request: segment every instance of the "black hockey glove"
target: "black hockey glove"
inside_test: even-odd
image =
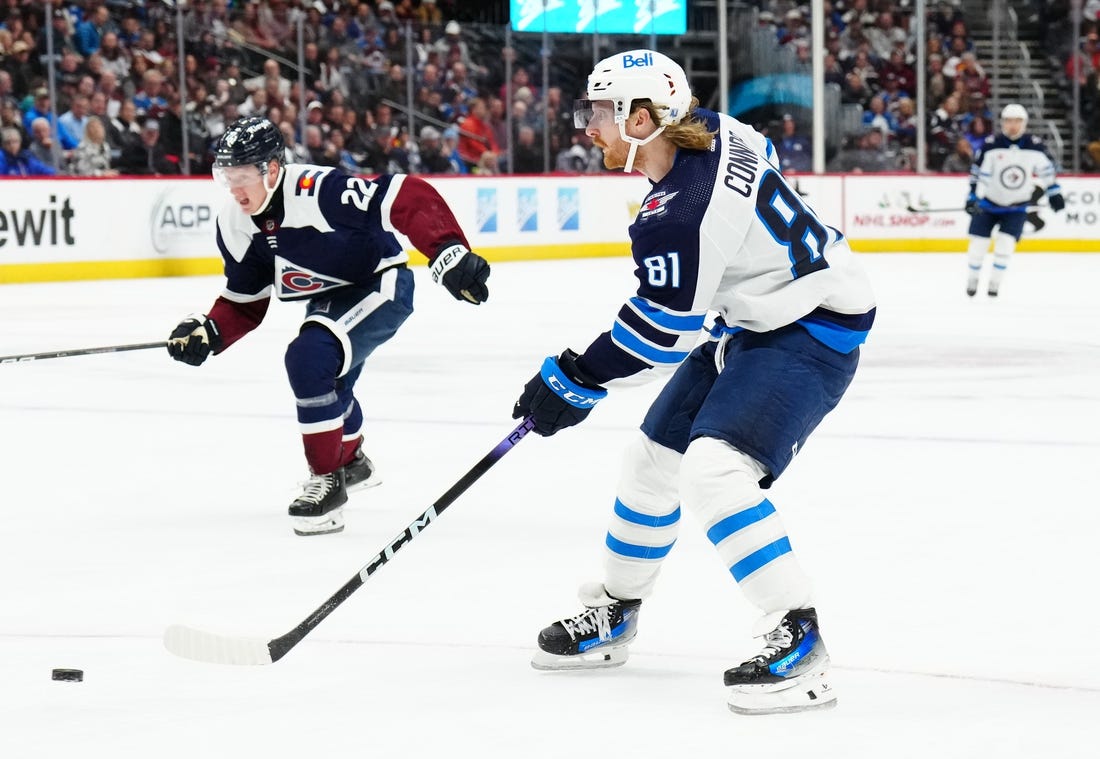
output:
[[[1048,199],[1051,209],[1055,212],[1061,212],[1065,207],[1065,200],[1060,192],[1056,192],[1049,195]]]
[[[200,322],[199,317],[189,317],[181,322],[172,332],[167,343],[167,349],[172,358],[193,366],[200,366],[212,352],[217,353],[223,348],[223,341],[216,323],[202,315]]]
[[[975,193],[971,192],[968,196],[965,205],[964,209],[970,216],[976,215],[979,211],[979,201]]]
[[[433,282],[442,283],[457,300],[465,300],[476,305],[486,301],[489,293],[486,283],[490,273],[490,266],[484,258],[468,250],[464,245],[457,243],[441,249],[432,262],[430,269]]]
[[[547,357],[540,371],[525,386],[513,409],[512,418],[532,417],[536,434],[549,437],[564,428],[576,425],[585,419],[597,402],[607,396],[607,390],[583,376],[576,364],[577,354],[568,348],[559,358]]]

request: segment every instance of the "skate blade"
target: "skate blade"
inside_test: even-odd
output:
[[[292,517],[294,534],[301,536],[309,536],[331,534],[342,532],[345,526],[341,510],[339,508],[320,517]]]
[[[346,492],[349,494],[373,488],[383,484],[383,479],[376,474],[372,474],[372,476],[358,483],[346,485]]]
[[[572,655],[557,655],[538,650],[533,656],[530,663],[533,668],[540,671],[562,671],[604,669],[621,666],[626,663],[629,654],[626,646],[602,649],[584,654]]]
[[[756,686],[731,686],[727,704],[731,712],[744,715],[762,715],[792,713],[836,707],[837,696],[826,679],[825,672],[797,677],[791,683],[772,683]]]

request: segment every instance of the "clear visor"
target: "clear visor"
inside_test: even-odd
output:
[[[225,167],[214,167],[212,171],[214,180],[224,188],[231,189],[246,187],[262,181],[264,167],[261,163],[254,165],[248,165]]]
[[[592,101],[585,99],[576,99],[573,109],[575,129],[585,129],[590,126],[599,127],[607,123],[613,123],[614,107],[610,100]]]

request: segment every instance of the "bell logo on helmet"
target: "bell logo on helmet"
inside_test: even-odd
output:
[[[637,56],[633,56],[629,54],[625,54],[622,60],[623,68],[642,67],[652,66],[654,62],[652,53],[647,53]]]

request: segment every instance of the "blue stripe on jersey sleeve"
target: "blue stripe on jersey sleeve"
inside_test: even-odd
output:
[[[694,314],[672,313],[643,298],[635,296],[628,301],[646,319],[665,331],[686,333],[699,331],[704,324],[705,314]]]
[[[623,349],[642,358],[653,366],[662,365],[675,365],[680,363],[688,356],[688,352],[662,349],[645,342],[628,330],[617,321],[613,326],[611,332],[612,341]]]

